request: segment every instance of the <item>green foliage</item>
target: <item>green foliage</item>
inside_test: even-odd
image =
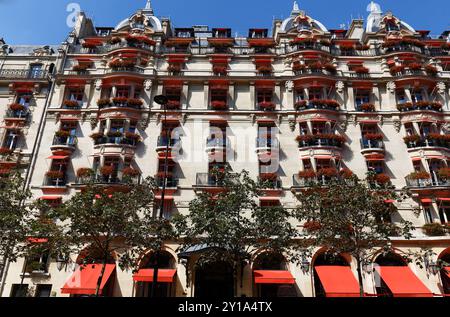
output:
[[[232,264],[235,269],[244,261],[250,261],[252,251],[263,250],[279,254],[280,253],[294,256],[296,231],[289,221],[290,215],[288,211],[282,207],[260,207],[257,201],[262,194],[261,189],[268,187],[252,180],[247,172],[233,173],[227,170],[224,172],[214,171],[213,175],[220,179],[221,189],[218,193],[201,192],[189,205],[189,216],[178,216],[174,221],[179,234],[183,237],[182,250],[198,245],[205,245],[209,247],[202,255],[198,265],[219,261],[224,261]]]

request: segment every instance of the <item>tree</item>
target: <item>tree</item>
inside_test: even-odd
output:
[[[0,177],[0,258],[3,262],[0,269],[0,279],[3,275],[7,259],[14,262],[21,255],[20,245],[26,240],[27,234],[27,226],[25,221],[31,214],[32,208],[27,204],[31,197],[31,193],[28,189],[24,190],[24,180],[19,170],[14,170]]]
[[[373,173],[369,173],[366,180],[360,180],[355,176],[345,179],[336,177],[329,179],[328,183],[324,186],[315,182],[310,182],[307,189],[297,196],[300,205],[295,212],[296,217],[300,222],[304,222],[305,236],[311,243],[311,247],[325,247],[331,256],[342,254],[350,254],[356,259],[360,294],[364,295],[362,275],[362,266],[371,262],[373,255],[381,249],[386,253],[392,249],[391,236],[402,236],[408,240],[412,237],[411,232],[414,228],[410,222],[403,221],[397,226],[391,223],[391,215],[398,210],[392,202],[401,198],[390,183],[380,184]]]
[[[255,250],[263,250],[286,255],[292,260],[295,256],[296,242],[295,244],[296,231],[289,221],[290,213],[282,207],[260,207],[256,199],[262,195],[262,189],[266,187],[264,183],[257,183],[250,178],[248,172],[232,173],[227,169],[223,172],[216,170],[212,172],[212,176],[216,178],[220,188],[219,193],[202,192],[189,204],[189,215],[185,216],[179,215],[173,220],[180,236],[183,238],[181,250],[185,251],[195,246],[202,245],[207,246],[200,259],[196,264],[200,266],[216,262],[225,262],[231,264],[235,277],[239,267],[243,268],[245,262],[251,260],[251,252]]]
[[[111,254],[119,251],[123,252],[119,258],[119,266],[123,269],[131,268],[135,271],[138,265],[138,259],[147,249],[159,250],[163,245],[164,241],[174,239],[174,232],[170,223],[164,220],[154,218],[152,210],[156,186],[153,179],[149,178],[138,184],[127,184],[114,189],[100,185],[89,184],[69,200],[56,209],[54,217],[59,219],[63,225],[65,234],[69,237],[68,245],[79,252],[83,250],[89,250],[84,255],[84,264],[101,261],[102,269],[97,283],[96,296],[98,296],[106,265],[111,258]]]

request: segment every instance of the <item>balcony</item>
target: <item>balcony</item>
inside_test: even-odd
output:
[[[405,138],[405,142],[408,148],[409,149],[428,148],[432,148],[436,147],[441,148],[450,149],[450,145],[445,135],[440,135],[437,137],[430,136],[426,137],[414,136],[407,137]]]
[[[437,177],[432,177],[424,179],[416,179],[409,177],[405,177],[406,183],[408,188],[417,189],[435,188],[444,187],[450,187],[450,180],[448,179],[441,178],[436,176]]]
[[[2,79],[15,80],[13,79],[25,80],[29,80],[31,81],[36,80],[40,80],[40,81],[49,79],[49,75],[47,71],[43,70],[18,69],[3,69],[1,70],[0,71],[0,80]]]
[[[269,153],[278,152],[280,148],[280,144],[278,139],[272,138],[260,137],[256,139],[256,151],[258,155],[263,155]]]
[[[199,187],[223,187],[224,183],[219,177],[212,175],[208,173],[198,173],[196,177],[196,186]]]
[[[384,152],[385,148],[383,140],[370,139],[362,138],[360,141],[362,152]]]
[[[295,42],[289,45],[282,48],[280,53],[282,54],[286,54],[307,50],[314,50],[329,53],[331,53],[331,49],[329,45],[325,45],[315,42],[299,42],[295,43]]]
[[[11,119],[23,121],[28,121],[28,120],[30,117],[30,112],[27,110],[9,110],[6,112],[5,119]]]
[[[338,102],[334,100],[328,100],[317,99],[313,100],[301,100],[296,102],[294,106],[297,111],[304,111],[316,109],[317,110],[338,111],[339,111],[340,106]]]
[[[43,187],[57,187],[55,188],[61,187],[65,187],[67,186],[67,182],[66,177],[60,178],[46,177],[44,178]]]
[[[407,102],[401,103],[397,105],[397,109],[401,112],[422,111],[431,111],[442,112],[443,105],[441,103],[432,101],[420,101],[416,102]]]
[[[100,110],[114,108],[125,108],[132,109],[141,110],[143,105],[143,101],[139,99],[116,97],[118,98],[106,99],[101,99],[97,101],[97,104]]]
[[[276,109],[276,104],[273,102],[259,102],[258,105],[257,109],[260,111],[266,111],[270,112],[271,111],[275,111]]]
[[[84,185],[88,184],[107,185],[116,185],[137,184],[141,184],[141,176],[129,176],[121,175],[123,176],[113,175],[101,175],[94,172],[93,176],[78,177],[75,184]]]
[[[301,177],[297,174],[293,176],[293,189],[301,189],[319,185],[319,186],[323,186],[325,187],[330,185],[333,181],[338,180],[345,180],[345,181],[348,185],[352,185],[356,182],[354,180],[349,178],[345,178],[341,176],[331,177],[324,176],[324,175],[320,176],[314,175],[316,176],[306,177]]]
[[[179,185],[179,179],[175,178],[172,176],[173,177],[169,177],[165,180],[166,182],[166,188],[177,188]],[[155,181],[158,187],[161,188],[164,186],[164,179],[159,177],[155,179]]]
[[[216,138],[208,138],[206,144],[206,150],[207,152],[226,151],[229,145],[229,141],[228,138],[222,138],[224,139]]]
[[[422,54],[426,53],[423,47],[419,47],[411,44],[396,44],[388,47],[386,47],[383,51],[382,49],[382,53],[387,54],[399,52],[412,52]]]
[[[142,43],[136,42],[122,41],[122,42],[106,45],[97,51],[101,52],[111,52],[116,50],[133,48],[138,49],[144,50],[152,52],[154,51],[154,45],[151,45],[151,43],[146,43],[140,42]]]
[[[94,145],[122,145],[136,147],[139,141],[135,139],[131,139],[123,137],[103,136],[105,137],[101,137],[94,140]]]
[[[161,136],[159,136],[158,139],[157,144],[156,151],[165,151],[168,146],[170,150],[173,150],[181,147],[181,139],[174,139]]]
[[[51,150],[53,151],[61,149],[65,150],[74,151],[78,143],[78,140],[76,136],[59,136],[55,135],[52,143]]]
[[[331,135],[303,135],[297,138],[298,146],[300,149],[312,147],[333,147],[342,148],[345,142],[345,138],[339,135],[329,134]]]
[[[258,179],[258,183],[262,186],[263,186],[265,190],[281,190],[282,188],[282,182],[278,177],[273,179],[267,179],[263,177],[259,177]]]

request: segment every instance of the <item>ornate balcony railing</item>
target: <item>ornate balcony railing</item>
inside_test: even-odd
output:
[[[448,141],[436,139],[432,139],[422,138],[421,140],[408,142],[406,143],[407,147],[411,149],[429,147],[440,147],[450,149],[450,145]]]
[[[360,141],[362,150],[371,149],[383,149],[385,148],[384,143],[382,140],[368,140],[364,138],[363,137]]]
[[[66,146],[73,147],[77,146],[78,142],[78,138],[76,136],[72,136],[64,137],[55,136],[52,144],[54,146]]]
[[[6,113],[5,118],[10,119],[19,119],[28,120],[30,116],[30,112],[26,110],[22,110],[16,111],[12,110],[8,110]]]
[[[120,145],[137,146],[137,140],[125,138],[126,137],[112,137],[104,136],[106,137],[99,138],[94,141],[94,144],[97,145],[102,145],[109,144],[116,145]]]
[[[424,54],[425,53],[425,49],[414,45],[404,44],[401,44],[397,45],[385,48],[382,52],[386,54],[397,52],[412,52]]]
[[[169,177],[165,179],[166,183],[166,188],[177,188],[179,184],[179,179],[173,177]],[[157,186],[161,188],[164,186],[164,179],[159,177],[155,179]]]
[[[67,182],[66,178],[57,178],[45,177],[44,179],[43,186],[48,187],[65,187],[67,184]]]
[[[344,143],[340,141],[335,139],[320,138],[314,139],[316,138],[306,141],[302,141],[298,142],[299,144],[299,148],[316,147],[339,147],[339,148],[343,147]]]
[[[104,185],[114,185],[137,184],[141,184],[142,176],[131,176],[119,175],[118,171],[116,175],[111,175],[107,176],[105,175],[95,174],[89,177],[78,177],[76,180],[76,184],[88,184],[90,183]]]
[[[409,177],[405,178],[407,186],[407,187],[414,188],[420,188],[441,187],[449,187],[450,185],[450,180],[437,177],[434,177],[426,179],[413,179]]]
[[[48,79],[48,72],[45,70],[40,70],[20,69],[4,69],[0,70],[0,79],[16,79],[43,80]]]
[[[196,177],[196,184],[197,186],[208,187],[221,187],[225,184],[224,183],[219,177],[212,175],[208,173],[198,173]]]
[[[143,74],[145,70],[144,68],[136,66],[133,66],[129,67],[112,67],[107,69],[106,72],[107,73],[125,72],[132,73],[136,73]]]
[[[275,190],[278,189],[282,189],[282,181],[279,179],[274,179],[270,180],[266,179],[260,177],[259,179],[258,177],[258,182],[261,186],[262,184],[265,189],[271,189]]]
[[[354,185],[355,181],[352,179],[345,179],[339,176],[334,178],[330,177],[323,176],[319,176],[312,178],[302,178],[298,176],[300,175],[295,174],[297,175],[293,175],[293,187],[298,188],[305,188],[319,185],[322,186],[329,186],[333,181],[338,179],[345,180],[345,182],[349,185]]]

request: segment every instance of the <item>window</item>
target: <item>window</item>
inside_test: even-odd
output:
[[[26,107],[29,107],[31,99],[32,99],[32,94],[30,93],[18,93],[17,98],[17,103],[18,103]]]
[[[408,102],[405,91],[403,90],[397,90],[397,101],[400,105],[401,104]]]
[[[28,284],[13,284],[12,286],[11,293],[10,297],[27,297],[28,293]]]
[[[308,128],[307,123],[303,122],[304,123],[300,123],[300,134],[303,135],[307,135],[308,133]]]
[[[135,88],[134,94],[134,98],[137,99],[139,99],[141,95],[141,89],[137,88]]]
[[[123,133],[125,129],[124,127],[125,123],[124,121],[120,120],[112,120],[111,123],[110,132],[119,132]]]
[[[429,123],[422,123],[420,126],[420,132],[422,136],[426,137],[431,133],[435,130],[434,129],[433,126]]]
[[[257,91],[257,101],[258,103],[267,102],[272,102],[273,95],[273,91],[268,89],[262,89]]]
[[[407,124],[405,124],[405,130],[407,135],[409,136],[414,135],[416,134],[414,128],[413,124],[409,123]]]
[[[30,72],[29,74],[30,78],[41,78],[42,76],[42,65],[38,64],[35,64],[30,66]]]
[[[84,92],[83,89],[70,89],[68,95],[68,100],[75,101],[76,101],[80,104],[83,100],[84,96]]]
[[[378,132],[378,126],[375,124],[364,124],[361,129],[362,130],[362,134],[363,136],[367,134],[377,134]]]
[[[12,130],[7,130],[3,147],[6,148],[8,148],[10,150],[15,150],[17,147],[19,136],[16,131]]]
[[[321,122],[315,122],[314,124],[313,122],[312,129],[313,135],[322,134],[330,133],[331,132],[329,128],[326,124],[327,123]]]
[[[41,253],[41,254],[27,259],[26,263],[27,263],[25,270],[25,272],[30,273],[47,273],[48,271],[49,255],[49,251],[45,251]]]
[[[297,29],[299,32],[305,30],[309,30],[311,29],[311,25],[308,21],[304,20],[298,22]]]
[[[442,224],[445,224],[450,222],[450,204],[446,202],[442,202],[439,208],[439,217]]]
[[[300,89],[296,91],[295,97],[295,101],[297,102],[302,101],[306,99],[305,96],[304,90],[302,89]]]
[[[386,31],[391,32],[400,31],[400,29],[397,23],[396,23],[392,21],[386,23]]]
[[[357,90],[355,98],[355,103],[357,108],[358,108],[363,104],[371,103],[370,102],[370,92],[366,90]]]
[[[129,98],[130,94],[130,89],[127,87],[119,87],[118,89],[117,87],[116,96],[118,98]]]
[[[313,100],[318,99],[318,100],[322,99],[323,94],[323,90],[320,88],[311,88],[309,91],[309,100]]]
[[[415,90],[411,92],[411,94],[412,102],[416,103],[424,100],[423,90]]]
[[[61,125],[61,130],[70,132],[71,137],[76,135],[77,127],[77,122],[62,122]]]
[[[368,170],[371,171],[375,172],[377,174],[383,174],[384,172],[384,162],[378,161],[368,161],[367,164]]]
[[[424,206],[424,214],[426,223],[430,224],[433,223],[433,219],[431,209],[432,208],[428,205],[429,206]]]

